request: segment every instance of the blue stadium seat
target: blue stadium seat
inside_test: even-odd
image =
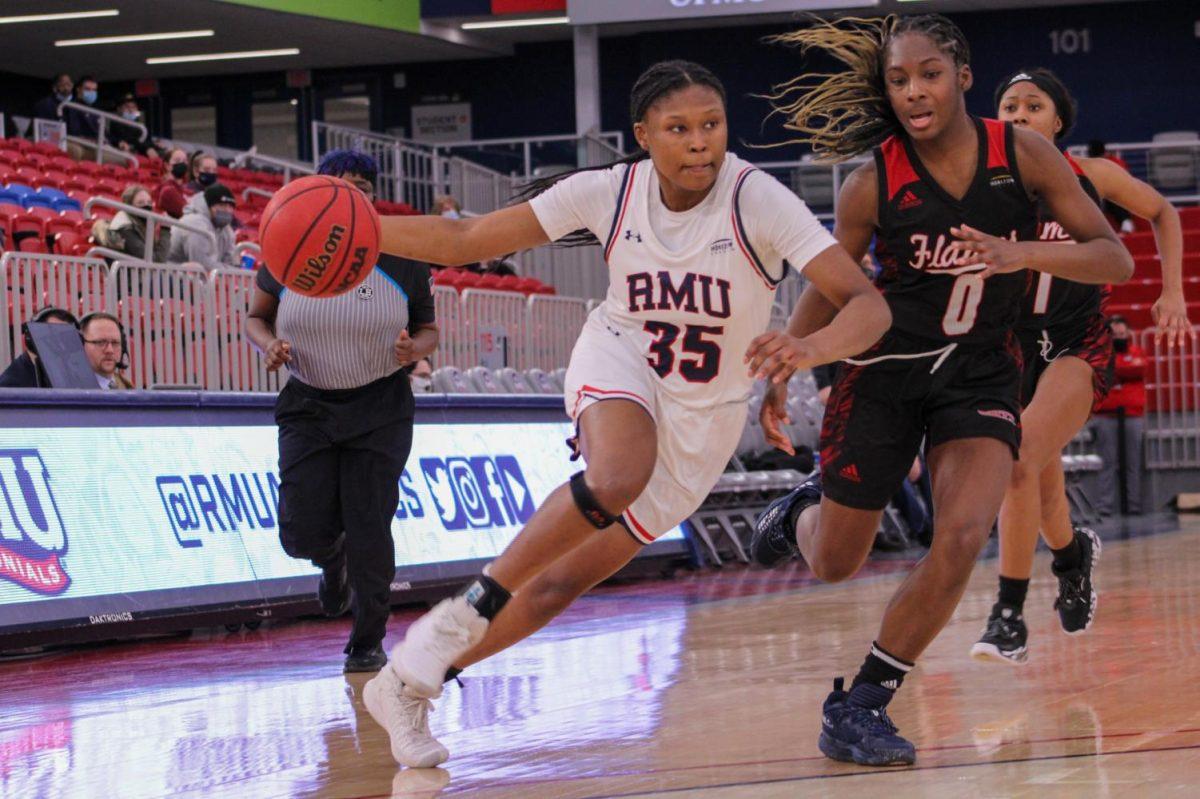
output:
[[[485,394],[499,394],[506,393],[505,389],[495,377],[491,370],[483,366],[477,366],[469,369],[467,375],[478,393]]]
[[[53,208],[60,212],[68,210],[73,210],[82,212],[82,205],[78,200],[65,196],[61,198],[53,201]]]
[[[36,190],[29,186],[24,184],[14,182],[7,185],[7,192],[11,193],[19,198],[23,198],[26,196],[36,194]]]
[[[22,198],[23,205],[28,210],[38,206],[52,210],[56,210],[52,201],[37,194],[30,194]]]
[[[62,199],[67,199],[67,195],[63,192],[57,189],[47,186],[42,186],[37,191],[38,196],[43,197],[53,203],[57,200]]]
[[[563,390],[560,386],[556,384],[552,376],[543,370],[536,368],[531,368],[526,371],[526,375],[529,381],[534,388],[536,393],[543,394],[561,394]]]
[[[516,394],[531,394],[536,393],[534,388],[523,374],[511,367],[495,370],[495,376],[507,393]]]
[[[433,386],[436,391],[444,393],[476,393],[474,388],[461,370],[453,366],[445,366],[433,372]]]

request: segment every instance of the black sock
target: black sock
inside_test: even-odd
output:
[[[1014,608],[1018,615],[1022,612],[1024,602],[1026,598],[1030,580],[1010,578],[1000,575],[999,580],[999,603]]]
[[[478,578],[470,583],[461,590],[459,595],[464,596],[467,602],[484,618],[491,621],[511,598],[511,594],[492,578],[485,574],[481,574]]]
[[[901,659],[885,651],[874,641],[871,648],[852,684],[848,700],[852,705],[874,708],[885,708],[901,684],[906,674],[912,669],[914,664]]]
[[[1082,565],[1082,550],[1077,537],[1073,536],[1069,545],[1060,549],[1052,549],[1054,569],[1058,572],[1063,572],[1078,568]]]
[[[447,683],[453,680],[456,680],[463,670],[452,666],[446,670],[443,682]]]

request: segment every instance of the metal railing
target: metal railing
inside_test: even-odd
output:
[[[538,368],[551,371],[567,364],[577,339],[586,321],[588,312],[587,301],[580,298],[549,296],[531,296],[527,305],[527,341],[523,368]]]
[[[243,202],[247,201],[250,196],[261,196],[270,199],[274,197],[274,192],[256,187],[251,186],[246,188],[242,192],[242,198]]]
[[[1180,138],[1148,142],[1107,144],[1105,150],[1120,157],[1127,163],[1131,174],[1155,187],[1174,204],[1200,202],[1200,138]],[[1078,145],[1067,148],[1071,155],[1085,156],[1087,147]]]
[[[420,210],[429,210],[433,197],[438,191],[438,171],[431,151],[418,145],[388,135],[317,121],[312,124],[313,154],[314,169],[325,154],[335,149],[354,149],[371,156],[379,167],[376,183],[376,194],[378,198],[389,202],[406,203]]]
[[[66,123],[61,121],[35,118],[32,125],[33,141],[38,142],[46,142],[56,145],[65,151],[67,140]],[[3,119],[0,117],[0,130],[3,130]]]
[[[259,154],[255,146],[235,157],[230,166],[237,169],[255,164],[260,164],[280,170],[283,174],[283,184],[289,183],[295,176],[315,174],[315,167],[299,162],[267,155]]]
[[[105,207],[124,212],[131,217],[139,217],[146,220],[145,247],[142,260],[154,264],[154,246],[159,226],[181,229],[207,237],[215,253],[217,249],[217,239],[213,232],[167,215],[151,212],[104,197],[92,197],[85,203],[84,212],[89,218],[94,208],[98,206]],[[119,257],[126,258],[137,255],[120,252]]]
[[[211,336],[208,349],[211,353],[208,389],[216,391],[271,392],[278,391],[287,379],[286,368],[268,373],[264,360],[244,333],[244,327],[255,290],[255,273],[245,270],[220,268],[209,271],[206,288],[211,322]]]
[[[607,293],[609,284],[608,267],[603,258],[602,248],[597,246],[563,247],[545,246],[521,252],[514,259],[522,276],[534,277],[547,284],[553,285],[561,295],[588,299],[603,299]]]
[[[799,196],[820,220],[833,220],[835,202],[845,178],[855,169],[870,160],[870,156],[863,156],[838,164],[825,164],[817,162],[809,157],[791,161],[756,162],[756,167],[773,176]]]
[[[107,128],[110,123],[121,125],[135,129],[140,133],[139,142],[143,142],[147,140],[149,132],[145,125],[126,119],[118,114],[100,110],[88,105],[71,101],[66,101],[59,104],[57,112],[61,118],[64,109],[70,109],[97,119],[97,137],[94,142],[87,138],[71,136],[68,140],[96,148],[96,161],[100,164],[103,160],[103,155],[112,151],[124,154],[120,149],[108,147]]]
[[[576,135],[572,134],[545,136],[472,140],[429,144],[435,156],[446,158],[457,156],[475,162],[501,174],[515,175],[527,179],[585,166],[594,166],[622,158],[624,151],[624,136],[619,132],[605,132],[597,134]]]
[[[113,264],[108,276],[108,295],[111,312],[118,317],[125,331],[130,369],[129,378],[135,388],[147,389],[161,386],[206,388],[211,370],[210,359],[214,354],[213,336],[207,326],[212,322],[212,314],[207,312],[207,273],[198,265],[167,265],[136,261],[119,261]]]
[[[452,157],[448,159],[439,159],[444,167],[443,188],[445,193],[455,197],[460,203],[465,213],[472,215],[481,215],[503,208],[513,196],[517,187],[517,180],[462,158]]]
[[[1179,469],[1200,467],[1200,327],[1195,327],[1179,346],[1170,347],[1165,339],[1155,343],[1155,329],[1143,330],[1140,335],[1140,345],[1147,356],[1146,388],[1147,404],[1144,433],[1145,461],[1148,469]]]
[[[79,317],[87,313],[108,309],[108,267],[104,260],[7,251],[0,259],[0,364],[7,365],[21,350],[21,326],[32,318],[41,309],[51,306],[65,309]]]

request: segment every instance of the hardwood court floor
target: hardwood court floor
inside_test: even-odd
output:
[[[917,667],[893,706],[893,717],[919,747],[916,768],[872,771],[825,760],[816,749],[820,704],[836,674],[852,674],[876,630],[882,607],[907,564],[873,563],[868,576],[839,586],[814,586],[803,567],[767,572],[736,569],[600,590],[537,637],[466,673],[463,688],[448,687],[432,723],[453,754],[445,769],[396,771],[384,736],[361,708],[362,675],[346,679],[338,672],[346,622],[311,622],[234,635],[214,635],[86,649],[0,666],[4,709],[0,717],[0,795],[8,799],[308,797],[312,799],[434,795],[565,799],[602,796],[791,797],[1143,797],[1200,796],[1200,579],[1195,568],[1200,522],[1192,518],[1179,532],[1106,544],[1099,571],[1100,605],[1093,631],[1075,639],[1060,633],[1052,610],[1053,584],[1042,556],[1026,613],[1031,626],[1031,662],[1023,668],[975,663],[966,657],[993,600],[995,562],[981,563],[959,612]],[[393,639],[414,616],[393,617]]]

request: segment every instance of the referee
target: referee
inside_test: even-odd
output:
[[[428,266],[384,254],[359,287],[334,298],[309,298],[284,289],[265,268],[257,269],[255,292],[245,332],[265,357],[268,371],[287,365],[291,376],[277,398],[275,416],[279,429],[280,537],[283,548],[291,557],[310,560],[323,571],[317,597],[328,616],[342,615],[353,603],[354,625],[345,652],[344,672],[378,671],[387,661],[383,648],[395,562],[391,523],[398,505],[398,484],[412,444],[414,403],[408,375],[413,364],[431,354],[439,344]],[[354,151],[336,150],[325,155],[317,172],[348,180],[373,200],[377,166],[371,157]]]

